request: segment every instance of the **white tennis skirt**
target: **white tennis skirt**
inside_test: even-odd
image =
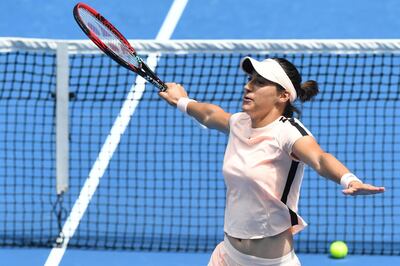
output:
[[[279,258],[271,259],[262,258],[241,253],[232,246],[227,238],[225,237],[224,241],[217,245],[212,254],[209,262],[207,266],[301,266],[300,262],[294,251],[291,252]]]

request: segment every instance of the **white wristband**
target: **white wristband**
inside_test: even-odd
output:
[[[177,108],[182,112],[186,114],[187,114],[187,105],[191,102],[198,102],[194,100],[186,97],[182,97],[178,100],[177,104]]]
[[[361,183],[363,182],[353,174],[351,173],[346,173],[341,177],[340,182],[341,186],[345,189],[349,188],[350,183],[354,181],[357,181]]]

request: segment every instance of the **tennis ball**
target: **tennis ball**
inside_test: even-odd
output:
[[[345,258],[348,252],[348,248],[345,242],[341,241],[335,241],[331,243],[330,247],[330,251],[331,257],[338,259]]]

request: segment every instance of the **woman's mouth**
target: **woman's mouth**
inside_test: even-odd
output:
[[[244,96],[243,98],[243,102],[246,103],[252,102],[253,101],[252,98],[248,97],[249,96]]]

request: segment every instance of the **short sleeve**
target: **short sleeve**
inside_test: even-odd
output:
[[[240,112],[232,114],[229,120],[229,124],[231,130],[232,129],[234,124],[241,118],[242,118],[244,113],[243,112]]]
[[[293,118],[287,119],[289,118],[282,118],[280,122],[283,123],[280,128],[280,132],[277,137],[277,139],[282,149],[288,153],[290,156],[292,153],[292,149],[295,142],[299,139],[305,136],[312,136],[311,132],[297,119]]]

